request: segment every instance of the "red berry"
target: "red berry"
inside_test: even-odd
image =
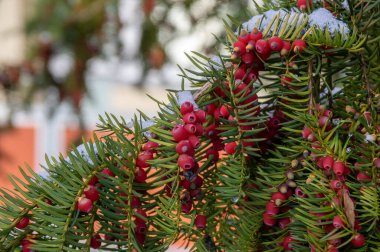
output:
[[[380,158],[374,158],[373,163],[376,168],[380,168]]]
[[[291,222],[290,218],[283,218],[278,221],[278,225],[280,228],[281,229],[285,229]]]
[[[357,234],[355,235],[354,235],[351,241],[351,243],[352,243],[354,247],[360,247],[364,245],[365,243],[365,238],[363,234]]]
[[[191,211],[192,207],[192,202],[191,200],[187,200],[189,201],[182,202],[181,207],[181,209],[183,213],[189,213]]]
[[[201,123],[197,123],[196,125],[195,123],[196,130],[195,135],[200,136],[202,136],[204,133],[204,128],[202,124]]]
[[[186,124],[194,124],[196,121],[196,116],[194,112],[190,112],[188,113],[183,116],[183,120],[185,123]]]
[[[97,176],[93,176],[89,182],[88,184],[90,185],[94,185],[99,182],[99,178]]]
[[[255,47],[257,52],[264,55],[270,53],[270,48],[267,40],[261,39],[260,39],[256,42]]]
[[[308,139],[308,138],[312,133],[312,132],[309,128],[305,127],[304,128],[302,132],[302,136],[304,139]]]
[[[214,112],[217,107],[214,103],[210,103],[212,104],[209,104],[206,106],[207,114],[212,115],[213,115]]]
[[[222,105],[219,110],[222,117],[224,118],[228,118],[228,117],[230,114],[229,109],[226,105]]]
[[[142,148],[143,151],[150,151],[155,153],[156,152],[155,148],[159,147],[159,144],[155,142],[151,141],[149,141],[145,143]]]
[[[219,132],[218,133],[217,126],[214,124],[212,124],[206,128],[206,136],[210,138],[214,138],[217,137],[217,136]]]
[[[332,180],[330,183],[331,187],[335,190],[340,190],[338,189],[342,188],[343,185],[342,184],[339,180]]]
[[[283,44],[283,40],[280,38],[276,36],[273,37],[268,40],[269,46],[272,51],[277,51],[277,52],[282,50]]]
[[[140,167],[136,167],[135,176],[134,180],[139,183],[145,183],[147,178],[147,174],[145,170],[144,169]]]
[[[107,168],[106,168],[102,170],[101,173],[107,175],[111,177],[114,177],[115,176],[111,169]]]
[[[290,86],[289,82],[290,83],[291,83],[293,79],[292,78],[285,75],[282,75],[281,78],[281,84],[285,86]]]
[[[372,179],[372,177],[362,172],[359,172],[356,177],[359,182],[363,181],[367,181]]]
[[[207,219],[206,216],[202,215],[197,215],[195,219],[195,224],[198,229],[203,229],[205,228],[207,223]]]
[[[193,168],[195,164],[195,162],[194,157],[186,154],[181,154],[178,159],[178,163],[179,167],[185,170],[189,170]]]
[[[263,213],[263,220],[264,224],[271,227],[275,225],[276,224],[276,220],[274,215],[267,213]]]
[[[191,134],[195,134],[196,132],[196,126],[193,124],[186,124],[184,127],[184,128],[187,132],[187,133]]]
[[[146,162],[153,159],[153,153],[149,151],[144,151],[144,152],[139,154],[136,161],[136,165],[137,167],[146,168],[150,166],[151,165]]]
[[[278,207],[279,206],[283,203],[282,202],[288,199],[287,195],[284,194],[280,192],[277,192],[273,193],[271,198],[275,203]]]
[[[255,58],[255,55],[252,53],[244,53],[246,54],[242,55],[242,60],[244,63],[250,65],[248,64],[252,64]]]
[[[139,222],[146,222],[147,217],[147,213],[144,210],[140,209],[135,209],[135,213],[138,213],[135,216],[135,223],[136,221]]]
[[[34,243],[28,240],[23,239],[21,242],[22,246],[22,251],[25,252],[32,252],[35,251],[30,248],[30,245],[31,247]]]
[[[213,149],[209,149],[206,153],[206,157],[207,159],[211,158],[213,163],[216,163],[219,159],[219,152],[217,150]]]
[[[189,140],[181,140],[176,146],[176,152],[179,154],[185,154],[194,155],[194,150]]]
[[[240,41],[236,41],[233,46],[233,48],[234,46],[233,51],[239,55],[243,55],[246,51],[246,44]]]
[[[313,8],[312,7],[312,0],[297,0],[297,6],[301,11],[305,10]]]
[[[195,135],[190,135],[188,138],[188,140],[193,148],[196,149],[199,147],[200,147],[201,144],[199,138]]]
[[[293,50],[295,53],[299,52],[297,53],[302,53],[307,46],[305,41],[301,39],[298,39],[294,41],[293,46]]]
[[[188,101],[185,102],[181,105],[180,110],[181,114],[184,115],[188,113],[193,112],[193,110],[194,108],[192,103]]]
[[[87,198],[94,202],[95,201],[96,201],[100,198],[99,193],[99,192],[96,187],[92,185],[89,185],[85,188],[84,193],[84,194],[86,197]]]
[[[26,216],[24,216],[24,217],[20,219],[18,223],[16,224],[16,228],[23,229],[29,225],[29,221],[30,221],[28,217]]]
[[[142,234],[146,233],[147,226],[146,222],[141,219],[136,217],[135,222],[135,232],[138,233]]]
[[[243,82],[235,82],[235,89],[233,91],[234,94],[238,94],[240,96],[244,96],[248,95],[251,91],[249,87],[248,89],[248,85]]]
[[[280,118],[276,117],[278,116],[274,116],[271,118],[270,119],[267,124],[270,129],[277,129],[281,128],[281,124],[280,126],[281,123]]]
[[[318,123],[320,128],[327,127],[327,125],[329,122],[329,117],[324,116],[320,116],[322,117],[319,117]]]
[[[237,143],[235,142],[230,142],[225,144],[225,149],[226,153],[231,155],[234,154],[235,154],[237,146]]]
[[[145,242],[146,234],[144,233],[136,233],[135,235],[136,239],[141,246],[143,246]]]
[[[85,197],[81,197],[81,199],[80,197],[77,203],[77,209],[82,212],[88,213],[92,210],[93,206],[93,202],[89,199]]]
[[[337,229],[339,229],[343,227],[344,225],[344,223],[342,219],[339,215],[335,216],[334,215],[333,222],[333,226]]]
[[[280,209],[275,203],[275,202],[271,200],[267,202],[266,207],[266,213],[273,215],[277,215],[279,213]]]
[[[206,121],[206,112],[203,110],[199,109],[199,110],[194,111],[196,117],[196,121],[200,123],[202,123]]]
[[[288,251],[292,250],[292,244],[295,240],[290,236],[286,236],[288,237],[285,237],[283,242],[283,246],[285,250],[290,250]]]
[[[338,162],[335,162],[333,166],[333,170],[336,175],[341,176],[343,175],[346,169],[348,169],[345,164],[341,161],[336,161]]]
[[[334,165],[334,158],[330,156],[326,156],[322,158],[322,165],[323,169],[331,169]]]
[[[141,202],[139,197],[133,196],[132,195],[131,207],[133,208],[137,208],[141,206]]]
[[[235,71],[234,76],[235,76],[235,80],[243,80],[243,79],[246,74],[245,68],[244,70],[242,67],[240,67]]]
[[[173,129],[172,131],[172,135],[175,141],[178,142],[182,140],[187,139],[188,135],[188,133],[182,125],[176,125]]]
[[[98,249],[101,245],[101,236],[98,234],[94,234],[96,235],[92,236],[90,243],[91,248],[96,249]]]
[[[254,28],[250,34],[250,36],[249,34],[250,40],[255,41],[255,42],[259,40],[260,39],[262,39],[263,35],[261,31],[260,31],[256,28]]]
[[[283,46],[280,52],[281,57],[282,56],[286,56],[289,52],[291,49],[291,43],[286,41],[283,41]]]

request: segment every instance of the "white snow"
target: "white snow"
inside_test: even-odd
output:
[[[198,109],[198,105],[197,105],[191,92],[186,90],[185,91],[181,91],[177,92],[177,101],[180,107],[183,103],[184,103],[188,101],[189,102],[193,104],[194,108],[194,109]]]
[[[318,27],[322,30],[328,29],[329,33],[333,35],[335,31],[343,32],[344,36],[346,37],[350,31],[346,23],[335,18],[331,12],[324,8],[320,8],[315,10],[309,15],[309,25]]]
[[[341,5],[342,5],[342,7],[348,11],[350,11],[349,4],[348,5],[348,0],[344,0]]]
[[[268,27],[273,18],[279,16],[280,20],[285,20],[286,15],[290,16],[288,20],[289,25],[295,22],[299,25],[308,17],[308,26],[310,27],[314,26],[318,27],[323,30],[328,29],[329,33],[333,36],[335,31],[341,32],[345,37],[350,31],[347,24],[342,21],[335,18],[331,12],[324,8],[320,8],[315,10],[309,15],[300,12],[296,9],[293,8],[292,10],[288,11],[282,9],[280,10],[270,10],[260,15],[253,16],[250,20],[242,24],[242,28],[250,32],[255,27],[262,31]],[[342,7],[345,5],[346,1],[342,3]],[[281,23],[278,29],[281,29]],[[270,30],[273,31],[273,25]]]
[[[272,20],[274,18],[278,15],[281,21],[282,19],[283,21],[286,15],[290,15],[288,22],[291,22],[288,24],[291,24],[297,21],[299,25],[303,22],[306,15],[295,10],[287,11],[282,9],[280,10],[270,10],[260,15],[253,16],[250,20],[242,24],[243,29],[245,29],[250,32],[253,28],[257,28],[262,31],[262,30],[266,29]],[[270,30],[272,31],[273,29],[273,25]],[[295,18],[299,15],[299,19]],[[281,25],[281,23],[279,28],[280,30]]]
[[[223,63],[220,57],[216,55],[215,55],[211,57],[209,63],[210,67],[215,69],[218,70],[223,68]]]

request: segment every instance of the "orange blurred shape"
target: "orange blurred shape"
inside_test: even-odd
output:
[[[10,182],[8,178],[9,175],[14,175],[18,177],[21,177],[18,166],[25,168],[25,163],[26,163],[33,168],[35,160],[35,141],[36,143],[35,134],[35,129],[31,127],[20,127],[18,128],[8,129],[0,131],[0,187],[5,187],[9,189],[13,189],[13,186]]]

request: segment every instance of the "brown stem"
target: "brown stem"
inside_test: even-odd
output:
[[[207,92],[209,91],[209,89],[212,85],[212,83],[208,82],[206,83],[204,84],[206,85],[204,85],[194,93],[194,100],[196,101],[201,97]]]
[[[372,91],[371,86],[369,82],[368,75],[367,76],[368,71],[364,56],[363,52],[361,52],[361,59],[362,77],[364,83],[365,83],[367,91],[367,104],[369,108],[372,103],[372,95],[371,97]]]
[[[308,113],[312,115],[313,109],[315,106],[315,102],[313,94],[313,83],[314,85],[313,78],[313,62],[314,61],[310,60],[308,62],[308,74],[309,80],[308,82],[309,98]]]

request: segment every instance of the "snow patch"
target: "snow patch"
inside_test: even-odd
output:
[[[345,10],[350,11],[348,0],[344,0],[341,5],[342,5],[342,6]]]
[[[198,109],[198,105],[197,105],[191,92],[186,90],[185,91],[181,91],[177,92],[177,101],[180,107],[183,103],[188,102],[192,103],[194,107],[194,109]]]
[[[318,27],[322,30],[323,30],[327,29],[331,35],[333,35],[335,31],[342,32],[343,32],[344,36],[346,37],[350,31],[346,23],[335,18],[331,12],[324,8],[320,8],[315,10],[309,15],[309,25]]]

